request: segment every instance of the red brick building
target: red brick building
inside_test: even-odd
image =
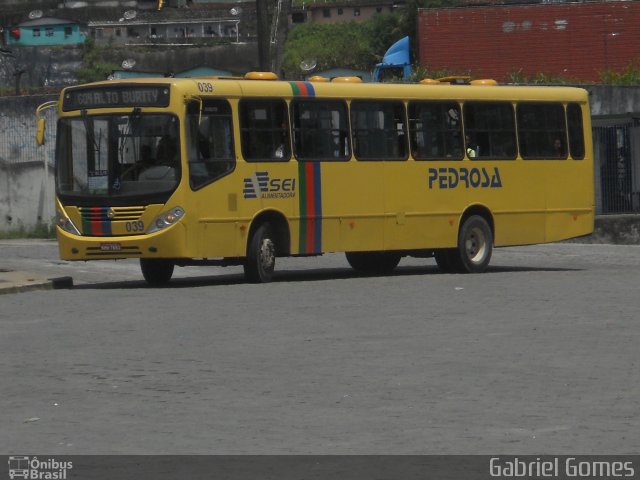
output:
[[[458,74],[469,73],[476,78],[493,78],[504,82],[512,72],[518,72],[526,78],[541,73],[582,81],[598,81],[601,72],[607,69],[622,70],[633,62],[640,67],[640,1],[613,1],[610,2],[512,5],[435,9],[420,9],[418,15],[418,40],[419,64],[431,70],[446,70]]]

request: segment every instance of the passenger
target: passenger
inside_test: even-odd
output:
[[[466,135],[465,138],[466,150],[467,156],[471,159],[473,159],[477,157],[477,146],[473,146],[469,135]]]
[[[175,167],[177,160],[177,154],[178,150],[175,139],[166,133],[158,142],[156,151],[156,155],[157,165],[165,165]]]
[[[561,139],[557,137],[554,141],[553,150],[553,154],[554,158],[566,158],[566,155],[563,143]]]
[[[175,170],[178,163],[178,149],[175,138],[165,134],[158,142],[156,149],[156,156],[155,163],[151,163],[149,168],[147,168],[138,176],[142,180],[167,180],[176,178],[176,174]]]

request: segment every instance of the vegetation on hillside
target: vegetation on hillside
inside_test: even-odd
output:
[[[83,64],[81,69],[79,69],[76,75],[79,83],[84,83],[105,80],[112,71],[120,68],[118,65],[104,61],[108,48],[97,46],[92,38],[88,37],[83,44]]]
[[[369,71],[379,62],[390,45],[404,36],[403,19],[401,15],[393,14],[375,16],[370,20],[362,22],[343,22],[327,24],[318,24],[312,23],[298,25],[291,30],[286,41],[281,69],[285,78],[294,79],[303,77],[307,73],[300,68],[300,63],[304,60],[316,60],[316,70],[320,71],[332,68],[348,68]]]

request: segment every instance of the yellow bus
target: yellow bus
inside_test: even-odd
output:
[[[345,252],[349,264],[360,273],[392,272],[403,256],[432,257],[443,272],[481,272],[487,269],[494,247],[552,242],[592,233],[594,220],[594,191],[591,129],[587,91],[578,88],[506,86],[490,81],[472,81],[460,86],[447,79],[410,84],[367,84],[349,76],[327,81],[282,81],[269,72],[251,72],[242,78],[167,78],[109,81],[65,88],[57,101],[56,168],[57,234],[61,259],[72,260],[139,258],[144,278],[153,285],[169,282],[176,265],[243,265],[248,282],[271,281],[277,257],[318,255],[328,252]],[[40,135],[45,126],[39,119]]]

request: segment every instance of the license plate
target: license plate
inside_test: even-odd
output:
[[[111,242],[113,243],[101,243],[100,246],[100,250],[103,251],[119,251],[123,248],[122,247],[120,243]]]

